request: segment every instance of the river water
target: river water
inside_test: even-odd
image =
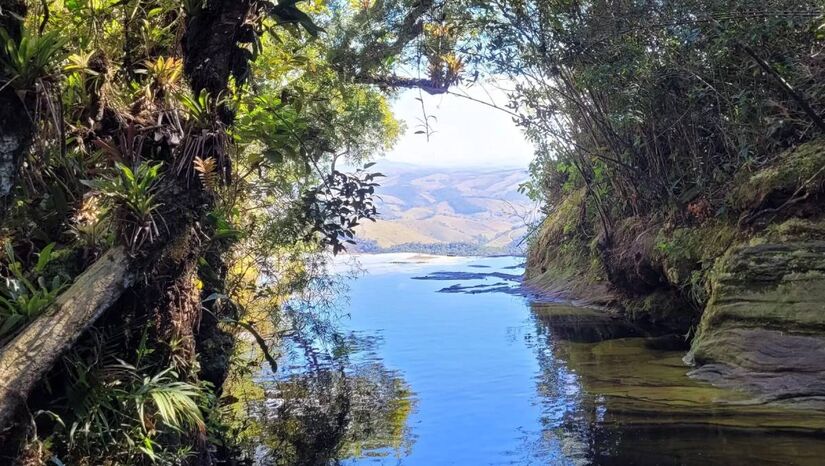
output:
[[[364,345],[356,345],[351,356],[354,366],[379,368],[385,379],[393,381],[393,408],[383,415],[391,426],[362,428],[359,440],[351,440],[340,461],[345,465],[665,464],[825,464],[825,420],[821,414],[757,404],[748,395],[715,388],[687,378],[679,338],[656,338],[597,311],[550,302],[536,303],[517,293],[522,258],[454,258],[393,254],[360,257],[366,273],[351,283],[342,330]]]

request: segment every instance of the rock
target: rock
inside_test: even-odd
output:
[[[790,400],[810,402],[825,405],[825,241],[807,240],[755,244],[741,245],[733,248],[718,261],[710,277],[711,296],[686,361],[699,367],[690,375],[721,386],[735,386],[749,390],[765,401]]]

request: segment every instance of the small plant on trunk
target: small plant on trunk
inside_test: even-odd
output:
[[[83,183],[99,192],[111,201],[115,214],[118,236],[134,252],[138,251],[146,242],[153,243],[160,233],[157,220],[163,221],[156,211],[161,205],[156,199],[158,182],[162,176],[160,172],[161,163],[153,163],[141,162],[134,170],[119,162],[115,166],[115,174],[100,180],[85,180]]]

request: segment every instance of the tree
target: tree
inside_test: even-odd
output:
[[[0,350],[5,385],[0,386],[0,421],[30,425],[22,402],[53,414],[52,418],[38,417],[37,431],[22,431],[28,438],[5,437],[6,452],[48,437],[58,458],[129,463],[188,460],[209,465],[216,452],[208,443],[209,412],[219,396],[237,334],[249,331],[264,343],[238,298],[252,289],[256,302],[277,302],[285,289],[248,278],[278,271],[279,256],[295,267],[303,253],[321,251],[326,244],[340,251],[359,221],[376,215],[370,200],[379,174],[341,172],[340,160],[361,164],[394,141],[399,129],[382,94],[364,83],[378,81],[368,77],[416,38],[430,3],[393,5],[392,13],[403,17],[395,44],[373,57],[348,47],[348,57],[364,66],[354,77],[332,60],[341,49],[330,39],[309,15],[331,12],[318,3],[300,7],[294,2],[212,0],[203,2],[79,0],[64,2],[9,2],[0,10],[7,48],[0,53],[0,98],[4,102],[0,134],[15,141],[1,157],[6,214],[1,225],[8,253],[1,271],[6,278],[0,326],[9,326],[8,344]],[[121,426],[125,443],[112,445],[99,423]],[[16,286],[25,281],[34,285],[23,295]],[[150,396],[133,411],[135,396]],[[300,286],[302,274],[297,274],[289,286]],[[37,257],[49,257],[47,268]],[[49,283],[74,283],[53,288]]]

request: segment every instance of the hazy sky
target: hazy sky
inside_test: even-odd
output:
[[[423,134],[414,134],[422,117],[421,103],[416,98],[420,96],[418,90],[409,90],[401,94],[393,104],[393,109],[397,117],[407,123],[407,129],[393,150],[385,156],[389,160],[413,164],[442,167],[527,167],[532,157],[533,149],[506,113],[466,99],[448,94],[432,96],[422,92],[427,113],[436,117],[438,121],[431,121],[431,128],[436,131],[428,140]],[[478,84],[469,89],[461,88],[453,90],[504,107],[507,101],[505,92],[490,85],[482,86]]]

